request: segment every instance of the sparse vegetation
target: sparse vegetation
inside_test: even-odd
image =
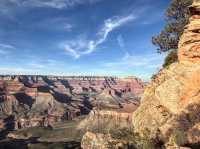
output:
[[[166,24],[163,30],[157,35],[152,38],[152,42],[157,48],[157,52],[160,53],[164,52],[169,52],[169,54],[169,55],[166,59],[164,65],[163,64],[164,67],[172,63],[177,61],[177,56],[175,56],[176,52],[170,52],[168,51],[177,51],[178,47],[178,43],[182,34],[184,30],[185,25],[188,24],[189,16],[189,10],[188,5],[189,7],[192,3],[192,0],[172,0],[171,4],[170,5],[166,11]]]
[[[126,141],[128,145],[134,147],[136,149],[157,149],[161,148],[160,143],[162,146],[162,142],[161,144],[156,138],[151,138],[150,134],[148,130],[144,130],[143,136],[142,136],[137,133],[133,133],[135,132],[131,129],[123,128],[125,129],[112,130],[111,135],[114,139],[123,140],[121,141]]]
[[[166,67],[175,62],[179,60],[178,59],[177,50],[172,50],[172,52],[171,50],[165,59],[163,66],[164,67]]]
[[[174,130],[170,141],[171,141],[175,144],[179,146],[180,146],[186,143],[187,139],[187,135],[186,132],[185,132],[182,130]]]

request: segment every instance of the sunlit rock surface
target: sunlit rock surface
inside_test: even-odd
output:
[[[150,138],[157,138],[161,141],[165,143],[166,148],[180,148],[181,146],[190,147],[195,147],[200,146],[200,128],[199,130],[200,118],[199,112],[200,106],[200,40],[200,0],[194,0],[194,4],[190,7],[191,15],[189,25],[186,27],[180,42],[178,56],[179,54],[179,62],[171,65],[167,68],[160,71],[152,82],[147,87],[141,100],[141,105],[133,114],[133,124],[135,132],[139,132],[142,136],[148,129]]]
[[[187,25],[182,37],[179,43],[179,61],[186,61],[193,62],[195,63],[200,61],[200,38],[199,34],[200,26],[200,5],[198,0],[194,0],[193,4],[190,8],[190,11],[192,16],[190,17],[189,24]]]
[[[124,142],[120,142],[120,140],[113,139],[109,134],[105,134],[95,133],[87,132],[83,137],[82,141],[81,146],[83,149],[126,149],[127,147],[127,146]]]

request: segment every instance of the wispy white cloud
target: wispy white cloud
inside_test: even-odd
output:
[[[27,6],[38,7],[49,7],[59,9],[71,7],[75,5],[75,4],[79,4],[80,2],[80,0],[72,0],[74,1],[70,0],[44,0],[46,1],[42,0],[28,0],[24,2],[23,1],[23,5]]]
[[[158,10],[156,11],[151,10],[153,11],[149,10],[151,11],[151,14],[143,20],[140,21],[140,24],[143,25],[150,25],[158,23],[161,19],[162,21],[164,17],[165,19],[165,11]],[[151,9],[153,9],[152,7]]]
[[[57,66],[62,67],[64,65],[64,61],[63,63],[62,61],[48,58],[43,58],[36,56],[30,56],[26,58],[22,61],[19,63],[24,62],[26,62],[24,66],[28,67],[28,68],[41,70],[48,69],[54,67],[59,67]]]
[[[2,48],[11,49],[15,49],[15,47],[11,45],[7,44],[0,43],[0,47]]]
[[[88,3],[91,4],[95,3],[101,0],[0,0],[3,2],[0,2],[1,3],[5,3],[3,4],[7,3],[16,4],[14,5],[19,6],[36,7],[46,7],[58,9],[69,8],[71,8],[75,6]]]
[[[63,46],[66,53],[71,56],[75,58],[76,59],[80,58],[81,55],[77,50],[81,49],[83,45],[79,45],[81,44],[79,42],[75,43],[74,41],[69,41],[67,42],[63,45]],[[74,44],[76,47],[73,48]]]
[[[98,36],[99,34],[99,38],[96,41],[92,40],[89,42],[89,46],[88,50],[87,50],[82,54],[89,54],[93,52],[96,48],[99,45],[106,41],[107,38],[110,32],[111,32],[117,28],[127,23],[132,20],[136,19],[136,18],[133,14],[129,14],[131,15],[120,17],[119,16],[109,19],[105,20],[104,24],[103,26],[97,34]]]
[[[39,20],[41,21],[33,22],[29,27],[36,29],[39,29],[43,31],[49,30],[50,31],[58,31],[62,32],[66,31],[68,32],[72,31],[75,26],[74,23],[70,22],[72,21],[65,17],[48,17],[44,19]]]
[[[114,74],[123,76],[127,76],[127,74],[131,75],[129,74],[135,75],[147,81],[151,79],[152,74],[159,70],[162,66],[165,55],[156,54],[156,53],[153,54],[149,53],[151,54],[135,55],[126,54],[121,58],[120,58],[117,60],[112,62],[102,63],[102,70],[106,71],[104,72],[109,72],[110,74]]]
[[[65,23],[63,26],[63,29],[67,31],[71,31],[73,27],[72,24]]]
[[[137,55],[133,55],[127,54],[125,56],[120,59],[115,62],[109,62],[104,64],[104,66],[112,68],[117,68],[124,67],[129,69],[130,68],[135,68],[140,67],[145,68],[143,67],[148,68],[155,68],[160,67],[162,63],[165,56],[166,55],[152,54]]]
[[[9,52],[5,50],[1,49],[0,50],[0,54],[2,55],[10,53]]]
[[[161,66],[163,62],[163,58],[164,60],[165,55],[160,55],[156,53],[145,54],[141,55],[135,54],[130,54],[126,48],[125,42],[123,37],[121,36],[123,35],[118,35],[117,39],[119,46],[124,53],[124,56],[117,60],[117,61],[105,63],[104,65],[109,68],[122,68],[131,69],[138,68],[151,69],[155,69],[161,67]],[[142,47],[142,49],[146,49],[147,48],[151,46],[149,44],[146,48],[143,44]],[[138,47],[135,48],[138,49]],[[140,48],[141,50],[141,47]]]
[[[14,67],[0,67],[0,73],[3,75],[8,74],[12,75],[13,74],[14,75],[19,74],[17,75],[26,74],[37,74],[36,71],[36,70],[26,68],[22,68],[18,67],[20,68]]]
[[[64,67],[64,63],[62,61],[58,61],[53,59],[49,59],[47,58],[41,59],[40,57],[30,56],[27,55],[27,56],[22,59],[14,59],[14,61],[11,60],[13,59],[8,59],[13,62],[11,63],[7,63],[9,62],[3,63],[1,63],[0,70],[0,74],[10,74],[27,75],[25,74],[31,75],[29,74],[36,75],[46,75],[50,74],[54,75],[57,73],[59,73],[59,68],[63,68]]]
[[[12,50],[16,49],[14,46],[7,44],[0,43],[0,54],[9,54]]]
[[[125,54],[125,58],[126,57],[130,55],[126,49],[125,42],[124,41],[124,37],[123,39],[122,35],[118,35],[117,40],[118,43],[121,49]]]
[[[114,30],[129,22],[137,18],[132,14],[131,14],[127,16],[119,17],[119,16],[105,20],[103,25],[100,29],[96,34],[97,38],[94,40],[81,39],[79,38],[75,40],[67,41],[63,42],[65,43],[60,44],[62,48],[64,48],[67,53],[77,59],[78,58],[79,58],[83,55],[91,54],[92,53],[96,50],[98,46],[105,42],[109,34],[110,33]]]
[[[117,38],[118,43],[121,48],[124,49],[125,45],[124,44],[124,40],[122,36],[123,35],[119,35]]]
[[[45,65],[39,63],[33,62],[29,64],[31,68],[36,68],[40,69],[45,68]]]
[[[59,47],[63,49],[63,47],[66,53],[67,54],[75,58],[76,59],[81,58],[79,57],[83,54],[83,50],[87,48],[88,48],[88,43],[89,41],[84,38],[86,37],[81,36],[79,37],[75,40],[70,40],[63,42],[59,44]]]

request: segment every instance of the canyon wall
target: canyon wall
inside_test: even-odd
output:
[[[142,93],[144,88],[144,84],[141,80],[134,77],[122,78],[124,79],[113,77],[92,77],[86,76],[74,77],[38,76],[0,76],[0,112],[1,128],[12,127],[12,129],[16,129],[39,126],[46,126],[53,125],[54,122],[57,122],[74,119],[78,116],[88,114],[92,109],[92,108],[97,106],[102,108],[113,109],[122,109],[125,107],[130,107],[127,105],[132,105],[139,104],[139,98]]]
[[[133,114],[132,123],[133,121],[134,131],[138,133],[143,137],[147,131],[149,138],[155,140],[159,140],[164,144],[166,148],[173,149],[183,147],[199,148],[200,144],[200,117],[199,113],[200,105],[200,39],[200,0],[194,0],[193,4],[190,8],[191,16],[189,20],[189,24],[186,26],[183,34],[179,43],[178,57],[179,61],[160,71],[152,82],[147,87],[141,100],[141,105]]]
[[[115,139],[111,136],[112,132],[108,131],[107,133],[102,131],[98,132],[89,130],[84,136],[82,142],[82,147],[85,149],[100,148],[104,149],[115,148],[128,148],[128,142],[122,142],[125,140],[135,143],[134,147],[144,148],[153,149],[161,148],[172,149],[196,149],[200,148],[200,75],[200,0],[193,0],[193,4],[190,7],[190,15],[189,24],[186,26],[179,43],[178,58],[178,62],[170,65],[166,68],[160,70],[156,76],[146,88],[142,97],[140,106],[134,111],[132,116],[133,132],[125,135],[118,140]],[[113,115],[109,123],[101,124],[106,128],[110,123],[115,125],[115,122],[111,120],[116,118]],[[106,113],[110,113],[109,116],[113,112],[100,112],[101,120],[108,116],[102,116]],[[90,121],[96,121],[94,116],[93,116]],[[127,135],[132,135],[132,137],[127,139]],[[118,137],[124,133],[120,132],[117,137]],[[119,131],[120,127],[119,127],[114,130]],[[117,114],[117,117],[121,115]]]

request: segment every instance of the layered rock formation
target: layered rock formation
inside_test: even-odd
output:
[[[86,132],[82,139],[81,143],[81,147],[84,149],[114,149],[112,148],[119,149],[124,149],[133,148],[133,146],[130,146],[129,142],[128,142],[125,137],[124,140],[115,138],[111,135],[114,132],[121,130],[123,131],[127,129],[132,132],[132,127],[131,123],[132,119],[132,112],[137,108],[135,107],[131,107],[132,111],[127,112],[114,110],[99,110],[101,111],[95,110],[91,111],[89,115],[82,121],[80,123],[77,128],[78,129],[83,131]],[[116,136],[119,137],[121,136]]]
[[[54,125],[52,123],[73,119],[78,116],[89,113],[91,109],[97,105],[101,107],[106,107],[112,109],[122,109],[126,106],[130,104],[132,105],[136,103],[139,104],[139,98],[143,91],[144,85],[142,81],[136,78],[131,77],[124,79],[117,78],[113,77],[65,77],[43,76],[0,76],[0,120],[2,120],[1,124],[2,128],[8,127],[8,123],[14,129],[26,128],[29,127]]]
[[[92,110],[89,115],[78,125],[78,129],[83,130],[94,132],[97,132],[102,133],[107,131],[108,132],[112,129],[126,128],[131,127],[131,119],[132,121],[131,115],[131,111],[130,113],[115,111],[107,110],[103,110],[97,111],[99,110]]]
[[[150,83],[145,91],[141,101],[141,105],[133,114],[133,124],[135,132],[138,132],[142,137],[148,129],[149,134],[148,134],[151,139],[159,140],[164,144],[166,148],[174,149],[175,148],[179,148],[182,146],[194,148],[200,148],[200,117],[199,113],[200,105],[200,42],[200,0],[194,0],[193,5],[190,7],[191,15],[189,23],[186,27],[179,44],[179,62],[172,65],[160,71],[152,82]]]
[[[128,130],[128,132],[132,132],[132,113],[138,108],[139,104],[137,101],[128,104],[126,103],[122,104],[122,108],[118,109],[114,108],[97,108],[99,107],[94,108],[86,118],[80,122],[77,128],[79,130],[86,132],[82,139],[81,146],[84,149],[114,149],[112,148],[118,149],[122,149],[120,148],[126,149],[133,148],[133,147],[130,142],[125,139],[127,138],[122,139],[118,139],[122,136],[115,135],[118,137],[116,138],[112,138],[114,137],[110,134],[121,132],[120,131],[124,133],[124,130]]]
[[[200,46],[199,45],[200,39],[199,35],[200,23],[199,24],[200,10],[199,2],[198,0],[194,0],[193,4],[190,8],[190,14],[192,15],[189,20],[190,22],[186,28],[179,43],[179,61],[187,61],[191,62],[196,63],[200,61],[200,54],[199,50]]]

